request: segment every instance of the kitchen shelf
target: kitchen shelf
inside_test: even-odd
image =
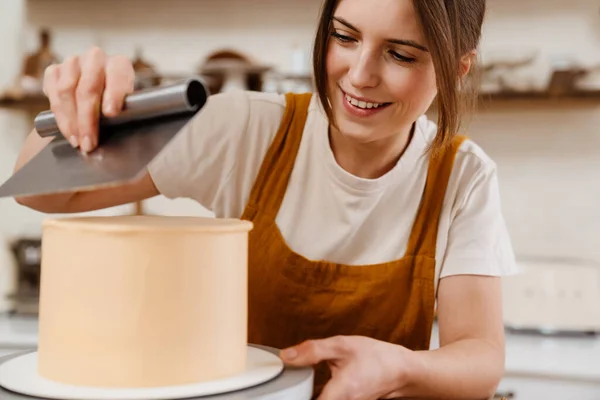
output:
[[[486,101],[491,101],[500,100],[504,101],[511,100],[531,100],[554,101],[573,100],[578,101],[582,100],[589,101],[600,102],[600,90],[596,91],[577,91],[561,94],[554,94],[542,91],[533,91],[521,92],[515,91],[509,92],[487,93],[480,93],[480,99]]]
[[[593,91],[578,91],[562,94],[553,94],[546,92],[539,91],[517,92],[479,93],[479,103],[486,106],[492,105],[500,102],[504,104],[515,102],[520,104],[524,102],[540,104],[559,102],[563,103],[565,102],[594,104],[596,103],[600,104],[600,89]],[[34,112],[38,112],[49,109],[49,104],[48,99],[44,96],[33,96],[20,99],[4,99],[0,98],[0,109],[10,109]]]
[[[19,98],[21,99],[5,98],[0,98],[0,109],[5,109],[25,111],[36,111],[38,112],[49,109],[50,105],[48,99],[44,96],[28,96],[30,97]]]

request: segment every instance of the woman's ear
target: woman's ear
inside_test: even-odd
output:
[[[475,50],[473,50],[462,57],[460,61],[460,67],[459,69],[460,79],[464,78],[469,72],[471,68],[473,59],[476,57],[477,53]]]

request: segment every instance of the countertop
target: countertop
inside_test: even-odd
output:
[[[29,349],[37,346],[38,336],[38,319],[34,316],[25,316],[9,315],[5,313],[0,313],[0,349],[9,349],[13,348],[20,349]]]
[[[549,378],[596,383],[600,383],[600,336],[576,337],[555,337],[527,334],[506,333],[506,376]],[[38,339],[38,321],[36,317],[22,316],[11,316],[4,314],[0,314],[0,350],[18,349],[16,350],[36,348]],[[437,326],[433,329],[431,349],[439,346]]]
[[[506,331],[506,356],[505,377],[526,377],[568,380],[600,384],[600,336],[547,336],[539,334],[513,333]],[[433,328],[431,348],[439,347],[438,333],[437,326]]]

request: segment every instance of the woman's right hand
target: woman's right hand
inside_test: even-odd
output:
[[[51,110],[54,114],[59,129],[73,147],[78,147],[84,152],[91,152],[98,144],[98,122],[101,114],[108,117],[115,116],[121,112],[125,96],[133,92],[134,88],[135,73],[131,61],[125,56],[109,56],[101,49],[94,47],[81,56],[73,56],[68,58],[60,64],[51,65],[46,69],[43,84],[43,91],[49,100]]]

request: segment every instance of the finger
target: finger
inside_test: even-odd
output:
[[[105,116],[116,116],[122,110],[125,96],[133,92],[135,80],[135,73],[130,60],[123,56],[116,56],[110,58],[107,62],[105,74],[106,76],[106,85],[103,98],[102,111]]]
[[[61,65],[58,80],[55,87],[49,89],[49,97],[51,104],[51,109],[55,115],[57,125],[62,134],[69,140],[75,148],[78,144],[77,111],[75,99],[75,92],[80,76],[80,67],[78,57],[70,57]]]
[[[337,336],[329,338],[316,340],[309,340],[291,348],[285,349],[281,352],[281,357],[283,361],[292,365],[300,366],[309,365],[313,365],[323,361],[330,361],[342,359],[348,355],[349,351],[349,345],[346,337],[342,336]]]
[[[52,64],[47,67],[44,72],[43,80],[42,85],[42,90],[45,96],[49,98],[49,92],[55,89],[57,85],[59,77],[59,73],[60,69],[57,64]]]
[[[92,48],[83,59],[81,64],[81,76],[77,87],[76,94],[78,121],[78,129],[81,148],[84,152],[89,152],[96,147],[98,140],[98,123],[100,116],[100,109],[105,80],[105,72],[104,70],[106,57],[104,52],[98,48]]]

